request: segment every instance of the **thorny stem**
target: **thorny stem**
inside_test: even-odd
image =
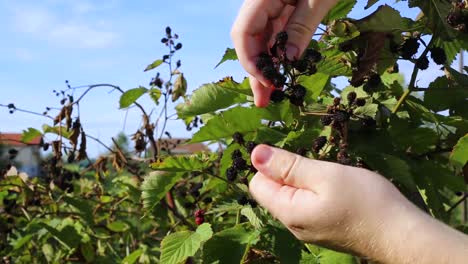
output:
[[[396,114],[403,104],[408,97],[412,92],[417,91],[417,87],[415,87],[417,77],[419,70],[419,69],[415,63],[413,70],[413,71],[410,82],[408,88],[400,98],[396,105],[392,111],[393,114]],[[420,58],[427,56],[429,49],[432,45],[434,41],[434,36],[426,47],[424,51],[421,55]]]

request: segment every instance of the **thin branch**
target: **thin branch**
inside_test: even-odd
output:
[[[467,200],[468,196],[468,193],[464,193],[463,197],[453,205],[447,210],[447,213],[450,213],[452,211],[462,203],[466,200]]]

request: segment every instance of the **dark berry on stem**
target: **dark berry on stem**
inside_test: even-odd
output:
[[[321,122],[323,126],[327,126],[331,124],[333,120],[333,117],[330,115],[324,115],[326,116],[322,116],[320,119]]]
[[[296,150],[296,154],[297,154],[301,156],[306,156],[307,154],[307,149],[305,148],[300,148]]]
[[[292,64],[294,68],[295,69],[301,73],[305,72],[305,70],[306,72],[309,65],[307,61],[305,60],[296,60],[298,61],[294,61]]]
[[[248,199],[248,203],[252,208],[256,208],[257,206],[257,202],[256,201],[252,199]]]
[[[338,49],[342,52],[348,52],[352,50],[353,49],[353,45],[351,41],[345,41],[347,42],[340,43],[338,47]]]
[[[373,75],[369,76],[367,84],[372,88],[375,88],[380,85],[381,81],[381,78],[379,74],[371,74]]]
[[[338,111],[333,117],[334,121],[337,122],[341,123],[346,122],[348,121],[350,117],[348,113],[344,111]]]
[[[244,144],[244,140],[242,134],[238,132],[235,132],[233,135],[233,140],[236,144],[237,143],[241,145]]]
[[[278,73],[274,67],[275,66],[264,66],[266,67],[262,68],[262,73],[265,78],[269,80],[272,80],[276,78],[278,74]]]
[[[212,202],[214,200],[210,197],[207,197],[203,199],[203,202],[206,204],[208,204]]]
[[[441,65],[445,64],[447,60],[446,54],[444,50],[443,49],[438,47],[433,47],[435,48],[430,49],[431,55],[431,57],[436,64]]]
[[[282,88],[286,82],[286,77],[279,73],[276,73],[274,77],[274,78],[271,79],[272,83],[273,83],[274,87],[278,88]]]
[[[179,44],[175,44],[177,45],[174,47],[176,50],[180,50],[182,48],[182,44],[181,43],[177,43]]]
[[[349,104],[353,104],[357,96],[356,92],[352,91],[353,92],[348,93],[347,97],[348,101]]]
[[[333,102],[334,106],[339,106],[341,103],[341,98],[337,97],[334,98],[334,104]]]
[[[304,86],[300,85],[296,85],[292,87],[289,99],[291,103],[298,106],[302,106],[304,101],[304,98],[306,94],[306,89]]]
[[[256,64],[257,69],[262,70],[266,67],[273,67],[273,61],[269,54],[263,53],[261,53],[258,58]]]
[[[233,182],[236,178],[238,174],[238,170],[236,168],[232,167],[231,167],[227,169],[226,173],[227,179],[229,182]]]
[[[242,158],[242,152],[238,149],[237,149],[232,152],[231,157],[233,160],[238,158]]]
[[[241,157],[234,159],[233,162],[233,167],[237,169],[238,171],[242,171],[247,169],[249,168],[247,164],[246,160],[245,160]]]
[[[270,96],[270,100],[275,103],[277,103],[283,101],[285,98],[286,97],[284,91],[278,89],[274,89]]]
[[[314,140],[312,148],[315,153],[319,153],[320,150],[324,147],[327,142],[327,138],[325,136],[321,136]]]
[[[256,143],[252,141],[248,141],[246,144],[246,150],[248,153],[252,153],[253,149],[258,145]]]
[[[243,206],[248,204],[249,200],[245,195],[240,196],[237,200],[238,204]]]
[[[309,61],[313,63],[317,63],[322,60],[322,54],[319,52],[313,49],[307,49],[305,52],[304,57],[309,60]]]
[[[357,98],[355,102],[356,105],[360,107],[364,106],[365,104],[366,106],[366,99],[362,98]]]
[[[287,32],[283,31],[280,31],[276,36],[276,42],[278,46],[278,48],[283,49],[285,49],[285,46],[288,40],[288,36]]]
[[[412,58],[418,51],[420,45],[417,38],[408,38],[402,45],[400,48],[401,55],[403,59],[407,59],[408,60]]]
[[[417,68],[421,70],[425,70],[428,69],[429,65],[429,61],[427,57],[425,56],[424,56],[420,58],[416,61],[416,64]]]

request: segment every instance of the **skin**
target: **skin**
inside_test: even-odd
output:
[[[292,153],[264,145],[256,146],[252,154],[252,162],[259,172],[255,175],[250,184],[250,192],[256,200],[287,227],[298,239],[328,247],[345,251],[369,258],[380,263],[468,263],[468,236],[461,233],[432,218],[408,201],[389,181],[377,174],[367,170],[326,162],[307,159]],[[250,82],[254,95],[256,106],[263,107],[268,106],[270,93],[274,87],[264,78],[255,65],[256,59],[260,53],[267,50],[277,32],[285,30],[288,34],[287,52],[289,59],[298,58],[306,48],[317,26],[336,1],[314,0],[246,0],[242,6],[231,32],[235,48],[241,64],[250,75]]]

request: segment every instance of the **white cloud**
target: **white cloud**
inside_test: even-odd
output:
[[[64,14],[55,14],[51,8],[46,8],[29,5],[27,6],[17,6],[13,11],[13,15],[12,24],[13,28],[16,32],[28,34],[40,40],[44,40],[56,45],[63,46],[70,48],[108,48],[114,45],[118,38],[118,34],[108,29],[109,25],[105,22],[86,19],[82,14],[71,18]],[[84,3],[81,5],[71,5],[72,12],[83,13],[88,12],[95,7]]]

